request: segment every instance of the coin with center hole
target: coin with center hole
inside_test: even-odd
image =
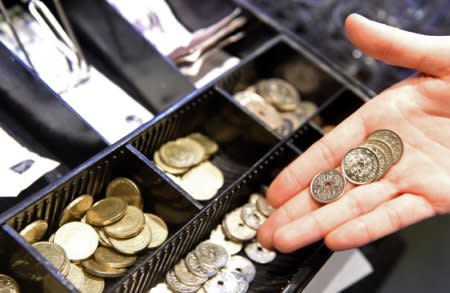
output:
[[[199,244],[194,251],[194,252],[202,266],[210,268],[218,269],[226,265],[227,261],[228,261],[229,257],[228,253],[224,247],[215,243],[208,241],[206,241]]]
[[[354,184],[358,185],[367,184],[372,182],[378,177],[379,162],[374,152],[366,148],[359,147],[352,149],[346,153],[341,163],[341,167],[343,174],[347,180]]]
[[[311,182],[310,187],[310,193],[314,200],[321,203],[329,203],[336,200],[343,194],[346,182],[344,177],[340,171],[333,169],[323,171],[314,176]]]
[[[205,149],[196,141],[190,138],[181,138],[174,141],[168,142],[161,147],[159,152],[161,158],[163,162],[171,166],[178,168],[189,168],[201,162],[205,156]]]
[[[206,277],[200,277],[190,272],[186,265],[185,260],[183,259],[177,263],[174,267],[174,272],[177,278],[183,283],[189,286],[200,286],[208,280],[208,278]]]
[[[194,252],[193,251],[189,253],[188,253],[185,259],[186,265],[190,272],[200,277],[206,277],[208,278],[213,276],[217,274],[217,270],[213,268],[210,268],[202,266]]]
[[[68,222],[80,220],[91,207],[93,203],[94,198],[90,195],[85,194],[74,199],[63,211],[60,218],[59,227]]]
[[[399,135],[396,133],[390,130],[386,129],[382,129],[376,131],[369,136],[369,139],[379,140],[383,142],[388,145],[391,150],[393,158],[393,163],[396,163],[401,157],[403,153],[403,147],[404,149],[403,143]]]
[[[139,187],[131,180],[127,178],[123,177],[118,177],[110,182],[107,187],[106,193],[106,197],[118,197],[124,200],[127,204],[132,206],[139,207],[142,201],[141,193]]]
[[[219,224],[215,229],[211,231],[210,237],[210,241],[214,243],[218,244],[224,247],[231,256],[240,252],[242,248],[242,243],[227,238],[224,233],[222,226],[222,225]]]
[[[265,197],[261,197],[263,198],[259,198],[256,204],[256,206],[259,212],[264,215],[264,216],[269,217],[274,210],[275,210],[269,203]]]
[[[212,278],[203,285],[203,288],[206,292],[211,293],[222,293],[237,292],[239,287],[239,285],[238,281],[232,273],[225,271],[220,271],[216,276]]]
[[[120,239],[127,239],[137,235],[142,229],[145,224],[145,217],[143,212],[138,208],[134,206],[127,206],[125,215],[118,221],[112,224],[108,225],[103,228],[108,236]]]
[[[98,235],[95,229],[88,225],[80,222],[70,222],[60,227],[56,232],[54,239],[54,243],[59,244],[65,251],[69,259],[74,261],[87,259],[93,254],[97,247],[99,242]]]
[[[183,283],[176,277],[174,270],[170,270],[166,275],[166,282],[169,287],[173,290],[178,293],[188,293],[195,292],[201,287],[197,286],[190,286]]]
[[[222,224],[225,234],[231,236],[231,239],[239,241],[247,241],[255,237],[257,232],[246,225],[243,221],[241,217],[241,208],[239,208],[226,215],[224,219]]]
[[[115,197],[109,197],[96,202],[87,212],[87,222],[92,225],[97,226],[103,226],[111,224],[118,221],[125,215],[127,208],[127,203],[123,199]]]
[[[245,293],[248,291],[249,287],[249,281],[248,283],[244,276],[235,272],[231,272],[231,273],[236,280],[237,284],[237,287],[235,291],[233,292],[240,293]]]
[[[46,221],[42,220],[37,220],[29,224],[19,232],[20,236],[22,236],[28,243],[32,244],[36,242],[40,241],[47,231],[48,225]]]
[[[283,111],[292,111],[296,109],[300,101],[300,96],[296,89],[290,84],[282,79],[273,78],[260,81],[256,85],[256,89],[258,93],[266,100],[271,104],[275,106],[278,110]]]
[[[7,275],[1,274],[0,275],[0,291],[3,293],[18,293],[20,292],[20,288],[17,282],[11,277]]]
[[[245,248],[244,250],[246,254],[249,258],[257,263],[264,264],[272,262],[276,257],[276,252],[274,251],[269,250],[261,246],[261,244],[256,241],[252,241],[254,242],[248,244]]]
[[[255,205],[249,203],[241,207],[241,217],[244,223],[249,227],[255,230],[258,230],[261,225],[263,224],[266,219],[266,217],[260,213],[257,209]]]
[[[235,255],[230,258],[230,259],[225,268],[225,270],[242,275],[248,283],[252,282],[254,279],[256,275],[256,269],[254,265],[251,261],[246,258],[239,255]]]

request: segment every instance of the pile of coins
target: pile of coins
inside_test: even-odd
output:
[[[345,154],[341,164],[341,168],[342,172],[334,169],[328,170],[321,172],[314,177],[310,185],[310,193],[315,200],[322,203],[328,203],[334,201],[342,195],[345,189],[346,181],[356,185],[368,184],[384,176],[395,163],[401,158],[403,151],[403,143],[399,135],[392,131],[387,129],[382,129],[373,132],[363,144],[357,147],[352,149]]]
[[[150,290],[151,293],[164,292],[247,292],[250,283],[255,279],[256,269],[252,261],[261,264],[271,263],[276,258],[276,252],[263,248],[255,239],[259,227],[271,213],[273,209],[262,194],[255,193],[251,195],[248,203],[232,211],[224,217],[223,221],[212,231],[208,240],[201,243],[183,259],[178,262],[175,267],[168,271],[165,282],[159,284]],[[244,246],[245,257],[239,254]]]
[[[160,149],[153,154],[153,159],[156,165],[163,171],[176,183],[181,187],[195,199],[201,201],[209,200],[215,196],[224,183],[224,176],[220,169],[209,161],[210,157],[217,153],[218,149],[218,144],[206,136],[200,133],[193,133],[185,137],[170,141],[161,146]]]
[[[127,178],[119,177],[110,182],[106,191],[106,197],[94,203],[92,195],[82,195],[76,198],[64,209],[60,218],[58,230],[50,236],[49,241],[40,241],[46,233],[47,223],[41,220],[35,221],[24,228],[20,234],[38,251],[81,292],[102,292],[105,285],[103,278],[110,278],[122,276],[130,266],[136,262],[138,254],[144,250],[157,247],[163,243],[168,236],[168,228],[164,221],[156,215],[143,212],[143,201],[139,189],[135,183]],[[27,278],[23,272],[23,266],[18,266],[17,258],[11,263],[16,265],[16,272],[23,277]],[[44,286],[51,286],[51,284],[46,284],[44,279]]]
[[[318,108],[316,104],[310,101],[302,101],[299,93],[296,88],[286,81],[278,78],[259,80],[258,82],[244,90],[233,95],[237,101],[262,121],[269,127],[281,135],[286,136],[299,127],[317,112]]]

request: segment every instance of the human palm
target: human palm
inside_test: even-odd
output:
[[[450,212],[450,37],[436,37],[414,34],[370,21],[358,15],[352,15],[347,18],[346,27],[350,40],[365,53],[390,64],[417,69],[422,74],[399,83],[383,92],[362,107],[314,145],[282,171],[272,183],[267,193],[268,200],[277,209],[258,231],[258,239],[266,247],[275,248],[283,252],[290,252],[323,238],[330,249],[339,250],[360,246],[404,227],[435,215]],[[348,186],[343,196],[335,202],[325,205],[315,202],[309,194],[309,184],[314,175],[323,170],[338,167],[345,153],[352,148],[358,146],[374,131],[383,128],[392,130],[399,134],[404,144],[403,156],[381,179],[370,184],[359,186]]]

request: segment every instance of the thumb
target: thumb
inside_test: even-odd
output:
[[[346,20],[346,30],[349,38],[353,44],[367,54],[388,64],[415,69],[430,75],[442,77],[450,74],[450,36],[428,36],[405,31],[386,25],[372,21],[358,14],[351,14]]]

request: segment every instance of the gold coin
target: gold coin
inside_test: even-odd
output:
[[[48,226],[47,222],[43,220],[37,220],[29,224],[23,229],[18,233],[29,243],[32,244],[36,242],[40,241],[45,234],[47,230]]]
[[[178,168],[188,168],[198,164],[202,161],[205,156],[205,149],[196,141],[190,138],[181,138],[174,141],[171,141],[163,145],[160,149],[160,156],[163,162],[171,166]]]
[[[146,224],[149,228],[151,232],[151,240],[148,246],[148,248],[154,248],[159,246],[167,239],[169,231],[167,226],[165,222],[159,217],[153,214],[147,213],[145,215],[145,222]]]
[[[87,222],[92,225],[97,226],[103,226],[111,224],[119,220],[125,215],[126,211],[127,203],[123,199],[115,197],[109,197],[96,202],[87,212]]]
[[[59,226],[61,226],[68,222],[80,220],[84,215],[91,207],[93,203],[93,197],[90,195],[86,194],[78,197],[73,200],[63,211],[60,219]]]
[[[125,254],[132,255],[136,254],[147,248],[151,240],[152,235],[150,229],[145,224],[143,228],[139,234],[132,238],[126,239],[121,239],[109,238],[114,248],[121,253]]]
[[[94,254],[94,259],[99,263],[108,266],[112,268],[124,268],[128,267],[132,265],[137,261],[137,257],[132,255],[126,255],[119,253],[115,250],[110,248],[102,247],[98,247]]]
[[[145,223],[145,219],[144,214],[139,208],[132,206],[128,206],[125,215],[118,221],[110,225],[105,226],[103,229],[106,233],[109,236],[120,239],[127,239],[133,237],[138,234],[142,229]]]
[[[58,271],[63,272],[65,268],[67,265],[67,257],[66,253],[63,248],[63,247],[55,243],[42,241],[43,242],[37,242],[32,245],[34,249],[35,249],[53,265]]]
[[[300,101],[300,96],[297,90],[289,83],[284,80],[276,78],[272,78],[270,79],[262,80],[256,84],[257,93],[261,95],[267,101],[281,111],[292,111],[298,108],[298,105]]]
[[[138,208],[142,201],[141,193],[138,186],[131,180],[127,178],[122,177],[118,177],[110,182],[107,187],[106,193],[106,197],[117,197],[121,198],[129,204]]]
[[[88,273],[98,277],[107,277],[109,278],[122,276],[126,271],[126,269],[124,268],[112,268],[98,262],[93,259],[90,259],[82,261],[82,266]]]
[[[204,148],[206,153],[208,157],[212,155],[218,151],[218,144],[214,141],[208,137],[200,133],[196,132],[189,135],[187,137],[192,139],[198,142]]]
[[[83,271],[83,272],[85,276],[85,281],[84,286],[82,291],[81,289],[81,293],[102,293],[104,289],[105,285],[105,282],[103,278],[96,277],[90,274]]]
[[[224,183],[224,178],[223,174],[220,169],[213,164],[207,161],[193,168],[182,177],[182,183],[181,185],[194,199],[202,201],[209,200],[215,196]]]
[[[20,291],[20,289],[18,283],[11,277],[7,275],[1,274],[0,275],[0,292],[3,293],[19,293]]]
[[[57,230],[55,234],[54,243],[61,245],[64,249],[67,254],[67,257],[71,260],[83,260],[89,258],[95,251],[98,245],[98,235],[95,229],[87,224],[79,222],[71,222],[62,226]]]
[[[107,247],[112,247],[112,245],[108,237],[104,231],[100,228],[96,228],[96,231],[99,237],[99,243],[104,246]]]
[[[160,155],[158,151],[155,151],[153,155],[153,159],[156,165],[162,170],[171,174],[176,175],[180,175],[185,173],[190,168],[177,168],[170,166],[166,164],[161,160]]]
[[[78,266],[73,264],[69,264],[69,271],[66,278],[70,281],[75,288],[81,292],[83,292],[85,281],[85,275],[83,272],[82,268],[78,267]]]

